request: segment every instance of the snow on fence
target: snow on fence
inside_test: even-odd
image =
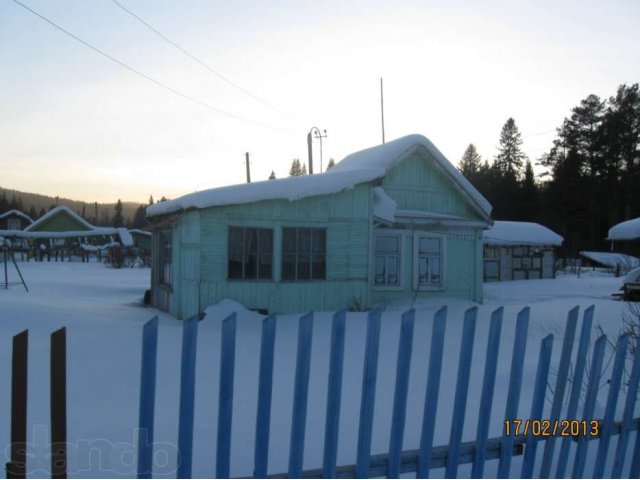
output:
[[[371,455],[371,448],[381,322],[381,311],[378,307],[368,314],[356,457],[351,465],[337,465],[345,334],[347,312],[339,311],[332,316],[324,444],[322,467],[314,470],[303,470],[303,459],[314,314],[310,312],[299,319],[288,472],[269,475],[268,461],[277,317],[273,314],[262,321],[254,452],[254,476],[318,478],[395,477],[407,473],[428,478],[430,469],[445,468],[445,477],[457,477],[459,465],[472,463],[471,477],[482,477],[487,460],[497,460],[497,477],[583,477],[590,440],[597,440],[597,455],[592,477],[603,478],[606,464],[611,465],[610,477],[619,478],[630,459],[629,476],[636,479],[640,473],[640,435],[636,435],[635,446],[627,453],[632,431],[640,430],[640,418],[633,418],[640,376],[640,340],[636,346],[620,421],[615,420],[630,339],[626,333],[617,338],[603,418],[593,425],[597,396],[601,381],[607,336],[600,335],[588,356],[594,309],[593,305],[584,311],[573,372],[570,367],[578,323],[578,306],[569,311],[548,418],[542,419],[550,372],[553,335],[546,336],[541,342],[529,417],[520,427],[520,434],[514,434],[522,384],[524,363],[529,321],[529,307],[522,308],[517,317],[502,437],[488,438],[504,309],[498,308],[491,316],[475,441],[462,442],[478,308],[468,308],[464,316],[449,443],[442,446],[433,446],[443,360],[443,350],[447,311],[445,306],[434,315],[420,443],[418,450],[403,450],[403,443],[415,315],[414,309],[403,313],[401,322],[388,453]],[[139,416],[137,478],[152,478],[158,321],[157,316],[145,324],[143,332]],[[230,473],[236,334],[236,316],[234,312],[222,321],[216,463],[215,477],[228,477]],[[195,375],[198,318],[194,317],[183,324],[179,417],[177,478],[190,478],[193,456]],[[52,478],[66,477],[66,330],[60,329],[51,336]],[[13,337],[11,462],[7,464],[7,477],[26,478],[26,458],[24,446],[26,441],[27,331]],[[561,419],[576,420],[567,424],[570,436],[561,436],[554,426]],[[511,472],[512,456],[522,456],[521,472]],[[612,436],[619,437],[615,449],[609,453]],[[581,392],[585,394],[581,416],[578,408]],[[570,450],[574,450],[572,470],[568,464]],[[536,462],[538,446],[545,448]]]

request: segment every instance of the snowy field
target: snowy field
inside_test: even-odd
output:
[[[135,470],[141,336],[143,324],[157,313],[160,317],[156,419],[156,477],[175,477],[181,336],[181,322],[142,304],[143,293],[149,284],[149,269],[112,269],[96,263],[19,263],[30,290],[17,286],[0,290],[0,444],[8,461],[10,425],[10,375],[11,337],[28,327],[30,334],[29,379],[29,477],[49,476],[47,452],[49,413],[49,333],[66,325],[68,348],[68,412],[69,472],[70,477],[134,477]],[[627,304],[610,299],[621,285],[621,279],[585,271],[580,279],[569,275],[553,280],[519,281],[485,284],[485,304],[480,306],[473,353],[473,367],[463,441],[475,438],[490,313],[501,304],[505,309],[490,436],[501,436],[516,314],[525,305],[532,307],[519,417],[528,418],[540,340],[551,332],[555,337],[550,381],[553,386],[567,311],[578,304],[582,311],[591,304],[596,305],[592,343],[598,334],[597,327],[614,336],[623,328],[622,316]],[[419,447],[433,313],[445,302],[449,308],[445,345],[445,356],[434,445],[448,444],[463,314],[472,303],[451,298],[413,304],[417,310],[410,381],[404,449]],[[215,468],[220,323],[234,306],[230,301],[208,309],[206,318],[199,323],[193,477],[213,476]],[[231,469],[234,476],[250,476],[252,471],[261,316],[242,310],[238,317]],[[278,318],[269,473],[287,471],[298,317],[290,315]],[[353,464],[355,456],[367,313],[352,313],[347,317],[346,344],[338,464]],[[321,467],[323,442],[331,314],[321,313],[315,315],[304,469]],[[388,305],[383,313],[372,454],[388,451],[400,314],[411,302]],[[486,475],[494,476],[497,462],[487,462]],[[515,458],[511,474],[519,475],[520,459]],[[460,466],[459,475],[469,475],[470,467]],[[596,442],[589,442],[593,460]],[[441,476],[444,471],[432,471],[432,476]],[[16,280],[12,264],[8,273]],[[596,410],[602,415],[602,402]],[[618,443],[613,439],[610,450]]]

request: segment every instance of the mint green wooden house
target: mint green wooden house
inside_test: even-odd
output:
[[[425,136],[412,135],[352,154],[325,173],[225,187],[195,193],[147,207],[147,215],[153,224],[151,297],[153,305],[183,320],[224,299],[232,299],[251,309],[272,313],[337,310],[345,307],[364,308],[403,299],[438,297],[455,297],[483,302],[483,230],[491,225],[491,206]]]

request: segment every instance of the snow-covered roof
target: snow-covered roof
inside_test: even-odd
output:
[[[134,234],[134,233],[137,234],[148,236],[152,236],[152,234],[151,232],[139,229],[129,229],[129,233]]]
[[[13,238],[71,238],[97,236],[101,236],[118,235],[122,238],[131,238],[125,227],[116,228],[110,227],[95,227],[91,230],[85,231],[64,231],[60,232],[38,231],[34,232],[23,230],[0,230],[0,232],[4,237]],[[123,245],[125,245],[126,239],[123,239]],[[132,239],[131,240],[131,245],[133,244]]]
[[[63,211],[70,215],[72,217],[87,228],[92,230],[96,228],[71,209],[65,205],[61,205],[52,209],[44,215],[39,218],[26,228],[25,227],[25,231],[31,231],[52,217],[59,213]]]
[[[491,228],[483,232],[483,240],[485,244],[500,245],[551,245],[558,246],[562,244],[563,238],[548,228],[537,223],[529,222],[503,221],[495,221]]]
[[[628,272],[626,276],[623,279],[623,284],[630,283],[635,283],[640,282],[640,267],[637,267]]]
[[[13,215],[18,216],[26,220],[30,223],[34,222],[33,221],[31,217],[24,213],[18,210],[14,209],[13,209],[1,214],[0,215],[0,219]]]
[[[613,268],[620,267],[621,272],[626,272],[640,266],[640,259],[630,255],[619,253],[603,252],[581,251],[579,254],[595,262],[608,267]]]
[[[631,240],[640,239],[640,217],[634,219],[628,220],[615,225],[609,229],[607,240]]]
[[[385,222],[392,223],[395,221],[395,215],[397,208],[397,203],[386,193],[382,187],[378,186],[373,188],[374,205],[373,206],[373,215],[377,218]]]
[[[437,149],[428,139],[421,135],[410,135],[387,143],[351,154],[324,173],[279,179],[222,187],[185,195],[176,199],[157,203],[148,207],[146,211],[148,217],[176,212],[191,208],[206,208],[216,206],[250,203],[259,201],[280,199],[292,201],[308,197],[331,194],[352,188],[356,185],[383,178],[388,170],[418,148],[424,148],[431,153],[440,167],[454,182],[484,217],[490,218],[491,205]]]

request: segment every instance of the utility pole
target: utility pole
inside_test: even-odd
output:
[[[382,134],[382,142],[384,145],[385,141],[385,131],[384,116],[384,112],[383,91],[383,80],[381,76],[380,81],[380,90],[381,112]]]
[[[320,145],[320,173],[322,173],[322,139],[327,137],[326,129],[322,132],[316,127],[312,127],[307,136],[308,151],[309,167],[309,174],[313,174],[312,142],[313,138],[319,139]]]
[[[247,152],[245,153],[246,171],[247,183],[251,183],[250,173],[250,169],[249,152]]]
[[[311,132],[313,129],[307,134],[308,154],[308,165],[309,175],[313,174],[313,170],[312,145],[312,137]]]

